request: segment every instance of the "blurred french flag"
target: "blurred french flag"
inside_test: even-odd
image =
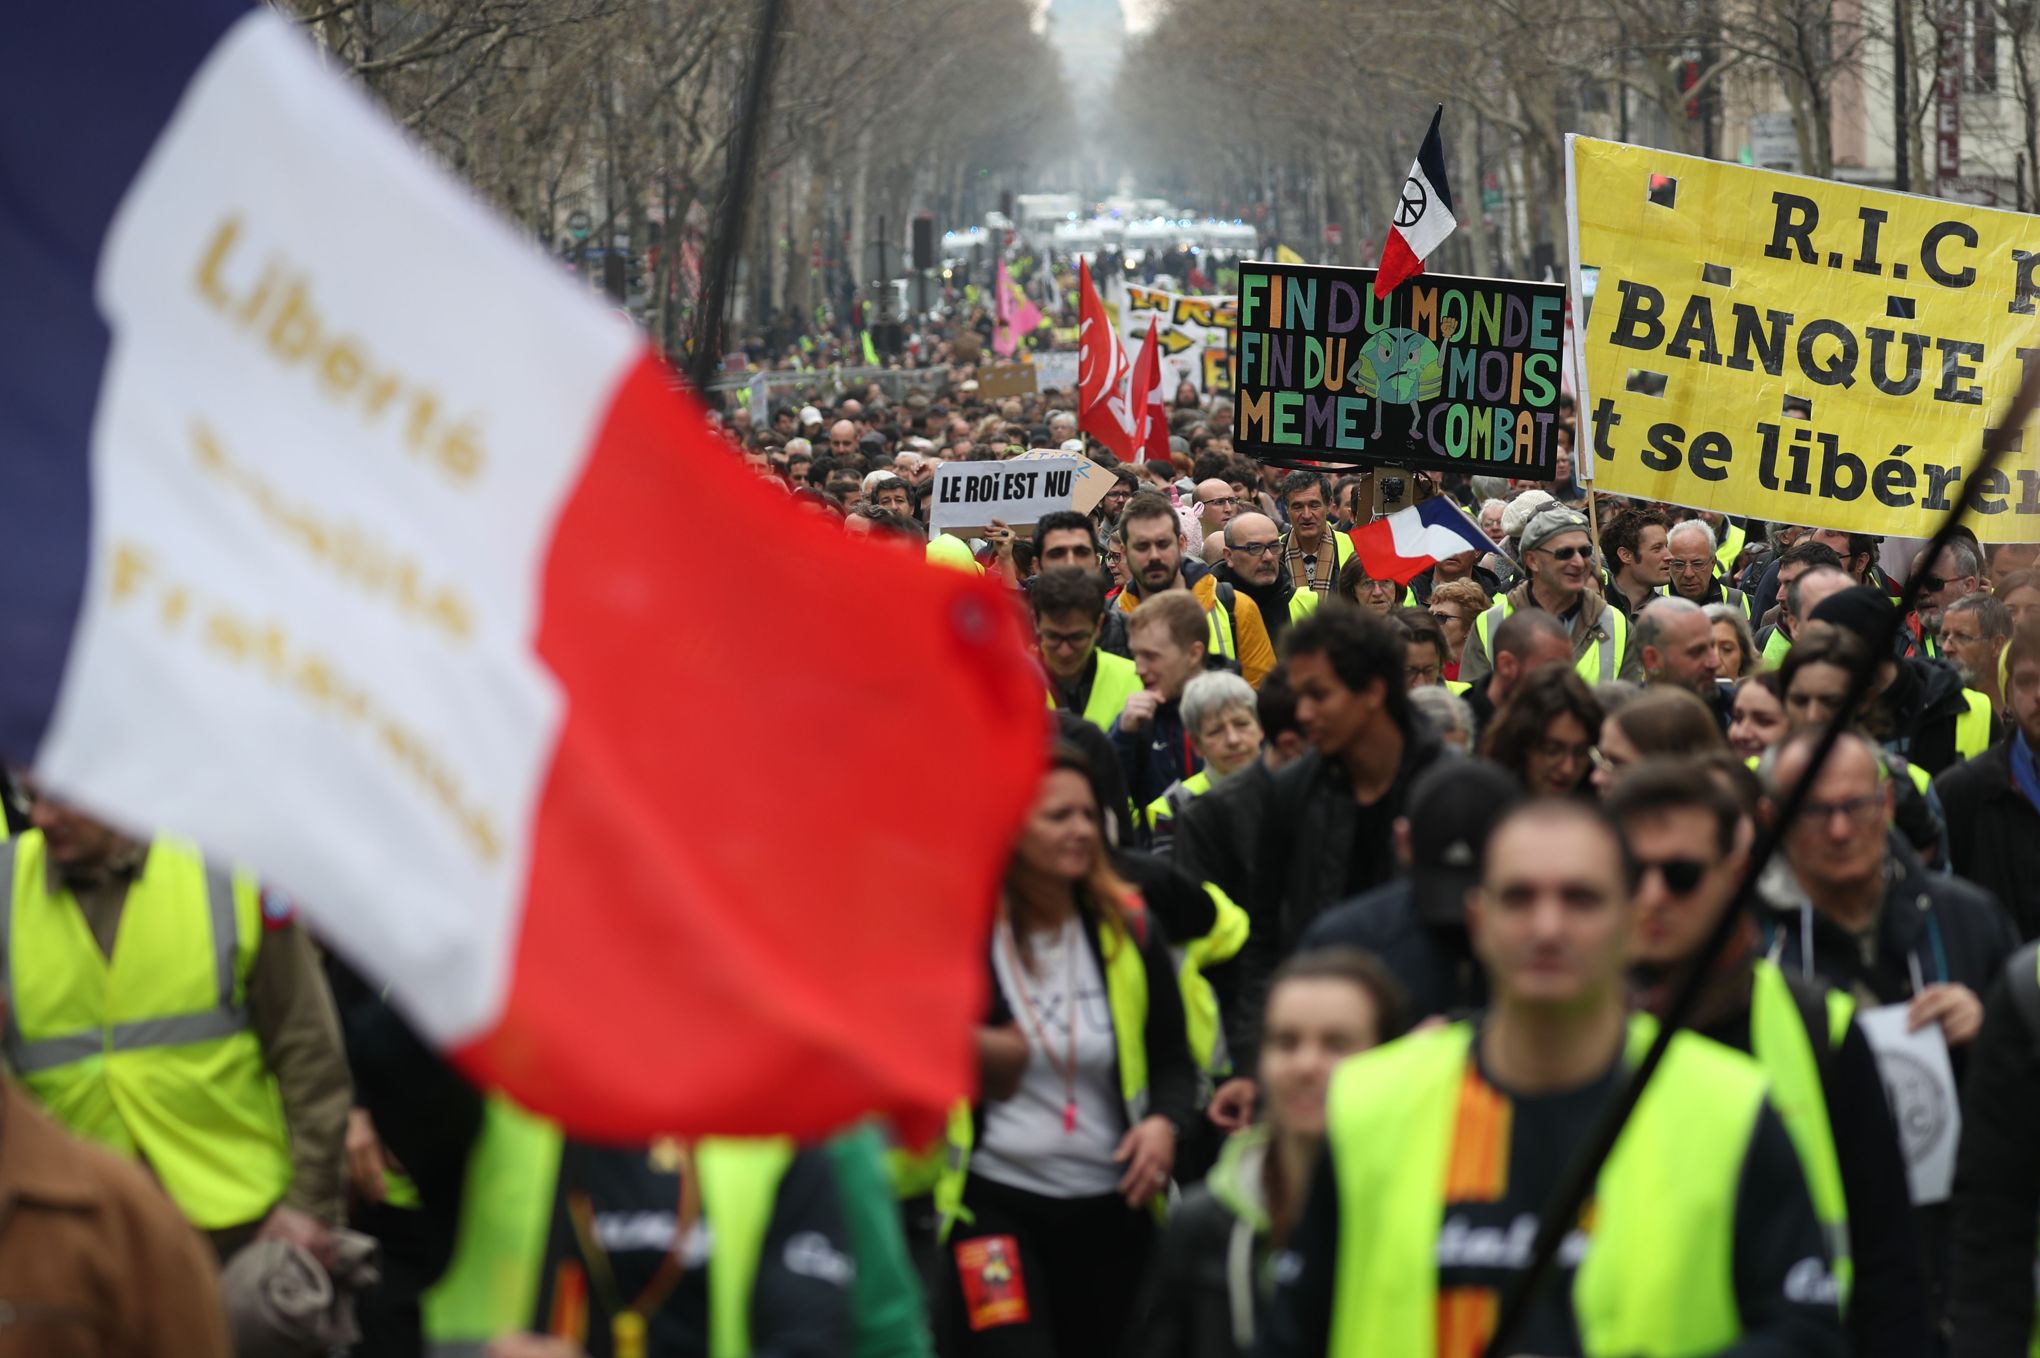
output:
[[[1370,578],[1387,579],[1403,585],[1435,564],[1438,560],[1468,551],[1489,552],[1494,546],[1477,523],[1447,496],[1437,495],[1353,530],[1349,536]]]
[[[1011,834],[1032,797],[1043,701],[1006,606],[986,585],[834,532],[746,472],[626,321],[592,298],[435,168],[279,14],[217,0],[38,6],[11,16],[0,72],[0,743],[62,794],[137,830],[173,829],[265,874],[471,1072],[589,1135],[820,1132],[873,1108],[925,1129],[970,1085],[988,915]],[[831,752],[826,735],[864,729],[911,694],[915,726],[940,732],[944,768],[969,772],[971,796],[943,796],[939,827],[918,810],[946,777],[912,741],[871,741]]]

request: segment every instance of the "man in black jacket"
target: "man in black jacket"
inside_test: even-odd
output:
[[[2040,1158],[2033,1149],[2040,1140],[2040,959],[2040,948],[2030,944],[2014,954],[1987,1001],[1963,1091],[1962,1123],[1952,1203],[1950,1310],[1954,1330],[1950,1358],[2026,1358],[2035,1330],[2035,1241],[2040,1238]]]
[[[1239,958],[1238,1030],[1227,1035],[1243,1074],[1222,1088],[1212,1107],[1213,1121],[1244,1120],[1253,1096],[1249,1064],[1259,1049],[1258,1026],[1271,973],[1295,948],[1309,926],[1329,905],[1389,880],[1397,872],[1392,833],[1415,779],[1445,753],[1428,724],[1413,717],[1405,687],[1407,648],[1402,628],[1378,616],[1332,599],[1291,628],[1285,640],[1285,662],[1301,726],[1313,750],[1271,779],[1251,850],[1234,852],[1254,866],[1246,897],[1238,898],[1253,919],[1252,933]]]
[[[1989,743],[1989,700],[1966,689],[1956,668],[1946,661],[1909,656],[1881,659],[1872,687],[1871,710],[1864,719],[1876,732],[1886,748],[1932,775],[1983,751]],[[1809,622],[1832,624],[1855,634],[1867,647],[1875,645],[1896,605],[1875,586],[1855,586],[1828,597],[1810,612]],[[1979,720],[1964,721],[1974,704],[1982,709]]]
[[[1990,895],[1968,882],[1928,872],[1887,834],[1892,806],[1890,778],[1881,775],[1875,748],[1863,737],[1848,733],[1813,779],[1812,795],[1795,824],[1785,827],[1780,845],[1790,878],[1766,881],[1773,911],[1769,923],[1773,957],[1789,972],[1820,977],[1866,1004],[1907,1003],[1915,1022],[1940,1024],[1958,1072],[1981,1022],[1981,993],[1989,988],[2018,942],[2004,911]],[[1806,775],[1817,731],[1803,730],[1788,737],[1766,762],[1774,799]]]
[[[1787,974],[1758,952],[1756,924],[1742,914],[1730,945],[1712,962],[1691,1025],[1700,1034],[1754,1056],[1772,1079],[1774,1102],[1794,1136],[1816,1206],[1838,1250],[1845,1240],[1854,1280],[1844,1319],[1856,1358],[1907,1358],[1932,1353],[1933,1343],[1905,1165],[1875,1058],[1849,1006],[1819,979]],[[1605,801],[1643,873],[1637,891],[1637,926],[1630,942],[1631,974],[1641,1008],[1660,1015],[1693,968],[1705,941],[1728,910],[1744,868],[1752,814],[1704,763],[1655,759],[1624,774]],[[1841,1198],[1823,1202],[1821,1164],[1836,1168]],[[1818,1089],[1795,1083],[1794,1075],[1809,1066],[1817,1073]]]
[[[1304,932],[1300,950],[1355,946],[1380,958],[1408,994],[1410,1012],[1417,1020],[1435,1016],[1458,1018],[1486,1004],[1486,982],[1466,932],[1465,895],[1478,882],[1480,854],[1492,829],[1525,794],[1519,780],[1485,759],[1452,759],[1437,762],[1412,785],[1406,815],[1397,819],[1394,830],[1398,858],[1406,874],[1325,912]]]
[[[1934,782],[1948,827],[1951,866],[1956,873],[1992,892],[2005,906],[2022,941],[2040,937],[2040,808],[2040,768],[2036,768],[2033,751],[2040,746],[2040,631],[2029,627],[2017,633],[2005,648],[2006,708],[2015,732],[1978,757],[1944,771]]]

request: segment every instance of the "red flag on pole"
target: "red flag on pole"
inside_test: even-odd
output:
[[[1133,365],[1129,391],[1129,401],[1134,422],[1133,461],[1169,461],[1169,428],[1162,385],[1161,366],[1155,319],[1151,316],[1149,327],[1137,359]]]
[[[1135,461],[1132,420],[1126,401],[1127,361],[1086,264],[1080,261],[1079,430],[1101,443],[1123,461]]]

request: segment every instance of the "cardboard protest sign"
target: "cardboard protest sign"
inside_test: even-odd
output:
[[[1250,262],[1242,263],[1234,442],[1238,451],[1263,459],[1396,466],[1547,479],[1554,465],[1563,334],[1561,285],[1423,274],[1377,301],[1373,270]]]
[[[983,365],[977,369],[978,395],[982,400],[994,400],[1032,394],[1036,391],[1036,373],[1033,365],[1027,362],[1016,361]]]
[[[1959,497],[1969,496],[1969,523],[1984,541],[2031,541],[2040,530],[2040,460],[2030,439],[1998,472],[1967,486],[1963,466],[1978,451],[1987,421],[2018,384],[2022,359],[2040,353],[2040,222],[2029,216],[1732,165],[1592,139],[1568,137],[1574,312],[1581,318],[1587,389],[1580,404],[1592,442],[1591,472],[1597,488],[1727,513],[1857,532],[1924,538]]]
[[[1187,379],[1202,398],[1234,393],[1231,342],[1236,323],[1237,295],[1180,295],[1130,283],[1114,288],[1106,307],[1113,315],[1115,331],[1129,351],[1137,353],[1152,320],[1156,328],[1165,399],[1172,402],[1178,385]]]
[[[1048,513],[1065,510],[1088,514],[1114,483],[1114,476],[1088,459],[1071,454],[1040,452],[996,462],[948,462],[937,470],[929,522],[933,532],[960,532],[988,527],[993,518],[1013,527],[1031,526]]]

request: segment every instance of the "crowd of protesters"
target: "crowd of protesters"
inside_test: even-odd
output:
[[[1559,1249],[1555,1278],[1520,1309],[1511,1354],[2012,1356],[2033,1342],[2040,1198],[2040,548],[1957,539],[1931,558],[1900,542],[1596,496],[1562,458],[1551,481],[1428,477],[1419,492],[1456,497],[1491,542],[1401,581],[1372,575],[1351,534],[1375,513],[1370,478],[1263,466],[1233,451],[1231,405],[1184,384],[1170,406],[1170,460],[1121,465],[1083,439],[1070,391],[984,400],[962,366],[941,385],[890,398],[878,384],[717,415],[735,454],[807,513],[1006,587],[1038,643],[1047,769],[1012,854],[986,950],[979,1089],[935,1147],[895,1145],[870,1126],[823,1145],[587,1143],[468,1087],[274,898],[174,841],[133,842],[22,780],[11,812],[6,1105],[0,1112],[0,1352],[161,1354],[826,1355],[974,1358],[1482,1353],[1529,1259],[1539,1215],[1682,985],[1700,998]],[[1094,507],[932,540],[926,525],[939,468],[1043,449],[1093,456],[1112,480]],[[1872,1041],[1886,1012],[1948,1057],[1961,1100]],[[1922,1143],[1954,1143],[1953,1185],[1923,1186]],[[1766,827],[1782,845],[1744,902],[1735,890]],[[1846,733],[1816,768],[1815,737],[1838,714]],[[60,1128],[122,1153],[84,1152]]]

